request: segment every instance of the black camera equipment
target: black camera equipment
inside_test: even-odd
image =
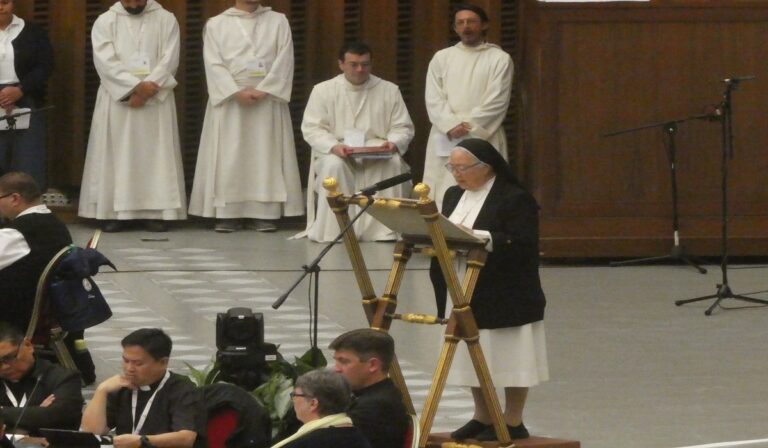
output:
[[[255,313],[249,308],[231,308],[225,313],[217,314],[216,333],[216,341],[217,349],[216,358],[220,371],[220,379],[237,385],[247,390],[252,390],[262,384],[268,379],[270,371],[268,362],[278,360],[277,345],[264,342],[264,322],[262,313]]]

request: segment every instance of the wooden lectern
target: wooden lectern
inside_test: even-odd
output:
[[[365,208],[375,218],[403,236],[395,245],[394,260],[383,294],[377,298],[354,230],[351,226],[343,238],[362,297],[364,311],[372,329],[388,332],[393,318],[413,323],[446,324],[445,339],[420,420],[420,432],[419,447],[425,448],[452,361],[459,342],[465,340],[477,375],[485,402],[489,404],[495,431],[498,439],[497,446],[513,447],[479,341],[479,333],[470,305],[470,301],[480,272],[486,259],[485,242],[453,224],[440,214],[434,201],[428,198],[429,187],[419,183],[413,190],[420,199],[377,199],[369,205],[370,198],[341,195],[336,179],[326,178],[323,185],[328,192],[327,199],[342,230],[350,223],[348,208],[351,203]],[[453,304],[453,310],[448,320],[422,314],[396,314],[397,298],[407,262],[415,251],[437,257]],[[390,376],[402,393],[404,403],[409,413],[416,414],[396,357],[390,368]],[[466,271],[461,285],[452,262],[452,250],[468,251]]]

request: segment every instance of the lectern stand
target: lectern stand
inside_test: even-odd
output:
[[[484,241],[454,225],[440,214],[434,201],[428,198],[429,187],[419,183],[414,190],[420,199],[376,199],[368,212],[375,218],[402,235],[402,239],[395,244],[394,260],[382,297],[376,295],[354,230],[350,228],[343,238],[362,297],[364,310],[371,328],[388,332],[393,318],[413,323],[446,324],[445,339],[420,420],[419,447],[426,447],[430,432],[453,358],[460,340],[466,342],[481,388],[485,401],[489,406],[498,441],[496,446],[512,447],[511,441],[479,340],[479,332],[469,303],[487,254],[484,248]],[[415,251],[437,257],[453,304],[453,309],[449,320],[423,314],[396,314],[397,298],[407,262]],[[328,201],[342,230],[349,223],[348,206],[354,204],[365,206],[369,198],[343,195],[338,191],[336,179],[328,178],[323,182],[328,194]],[[390,368],[390,376],[402,393],[405,406],[411,414],[416,414],[396,358]],[[461,284],[452,262],[452,251],[463,250],[468,252],[466,272]]]

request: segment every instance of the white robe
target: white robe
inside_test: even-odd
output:
[[[446,189],[455,184],[453,177],[444,167],[449,158],[437,154],[440,140],[447,141],[447,132],[462,122],[470,123],[471,129],[466,138],[481,138],[492,144],[507,159],[507,142],[502,124],[505,118],[510,100],[513,72],[513,64],[510,56],[496,45],[484,43],[476,47],[468,47],[459,42],[454,46],[438,51],[429,64],[425,89],[425,99],[428,115],[432,125],[426,151],[423,182],[431,188],[430,196],[440,205]],[[450,145],[460,142],[454,139]]]
[[[281,216],[303,215],[302,194],[290,115],[288,105],[291,94],[294,64],[291,31],[286,17],[266,7],[260,7],[253,13],[231,8],[208,21],[204,30],[204,58],[209,98],[201,138],[189,212],[194,215],[224,219],[241,218],[277,219]],[[233,96],[248,85],[269,94],[254,105],[242,107]]]
[[[173,89],[178,83],[174,77],[178,65],[180,42],[179,27],[175,17],[153,0],[149,0],[144,11],[138,15],[130,15],[118,1],[106,12],[99,16],[93,27],[92,36],[94,64],[101,80],[96,100],[87,151],[79,204],[79,216],[100,219],[156,219],[173,220],[186,218],[186,198]],[[141,80],[153,81],[161,87],[159,93],[139,108],[130,108],[126,100]],[[138,53],[148,62],[147,70],[140,70],[134,60]]]
[[[314,211],[314,195],[312,190],[308,191],[307,198],[308,222],[305,232],[296,236],[308,236],[310,240],[321,242],[332,241],[340,230],[335,216],[326,200],[326,190],[322,187],[323,179],[334,176],[339,182],[339,190],[345,194],[350,194],[374,183],[407,171],[408,166],[401,156],[405,153],[414,134],[414,127],[398,87],[392,83],[372,75],[364,85],[356,86],[348,82],[343,74],[316,85],[313,89],[306,107],[302,124],[302,131],[304,138],[312,148],[313,159],[308,182],[318,196],[316,217]],[[378,146],[388,141],[396,145],[399,152],[390,159],[376,160],[360,160],[344,159],[332,153],[330,148],[344,141],[346,131],[353,129],[365,132],[365,146]],[[366,214],[355,223],[354,230],[360,240],[390,240],[396,237],[394,232]],[[381,197],[402,197],[408,193],[407,184],[401,184],[379,192]],[[357,207],[350,207],[350,213],[357,213]]]

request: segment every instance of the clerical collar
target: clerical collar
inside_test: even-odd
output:
[[[165,371],[162,377],[157,381],[149,385],[143,385],[138,388],[140,391],[145,392],[151,391],[156,389],[163,380],[165,376]]]

